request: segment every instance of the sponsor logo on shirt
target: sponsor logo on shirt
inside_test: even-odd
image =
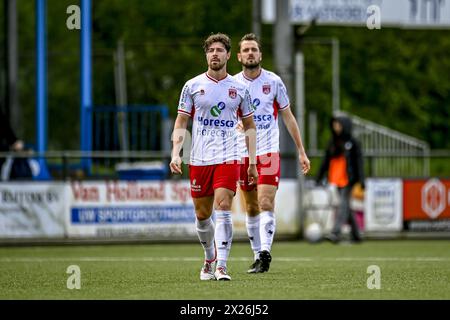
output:
[[[212,107],[210,111],[211,115],[215,117],[217,117],[221,114],[222,110],[224,110],[226,105],[225,104],[224,102],[219,102],[217,105]]]
[[[196,185],[196,179],[194,179],[191,184],[191,190],[194,192],[200,192],[201,190],[201,185]]]
[[[270,114],[266,114],[262,115],[254,115],[254,121],[258,121],[256,122],[263,121],[271,121],[272,119],[272,115]]]
[[[200,124],[204,126],[219,127],[225,127],[232,128],[236,125],[235,124],[233,120],[227,120],[221,119],[223,120],[215,119],[203,118],[202,116],[198,116],[198,118],[197,119]]]

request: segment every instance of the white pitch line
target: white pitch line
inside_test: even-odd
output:
[[[21,257],[6,257],[0,258],[0,263],[33,263],[56,262],[73,262],[77,261],[84,262],[168,262],[177,261],[194,262],[201,261],[202,257],[197,257],[72,257]],[[325,258],[311,257],[274,257],[274,261],[291,262],[307,262],[320,261],[343,262],[365,261],[369,262],[373,261],[382,262],[450,262],[450,257],[358,257]],[[251,261],[251,257],[230,257],[229,261]]]
[[[333,259],[325,258],[325,260],[342,261],[406,261],[404,262],[413,261],[427,262],[444,261],[450,261],[450,258],[436,257],[369,257],[365,258],[335,258]]]

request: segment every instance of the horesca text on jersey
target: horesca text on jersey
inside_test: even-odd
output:
[[[266,115],[254,115],[254,121],[271,121],[272,119],[272,115],[268,114],[264,114]]]
[[[199,116],[197,119],[199,123],[203,125],[204,126],[226,127],[233,128],[235,125],[234,121],[230,120],[225,120],[203,118],[202,116]]]
[[[235,134],[235,132],[233,131],[217,129],[197,129],[197,135],[203,136],[216,137],[233,137]]]

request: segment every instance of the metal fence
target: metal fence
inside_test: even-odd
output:
[[[172,124],[169,115],[168,107],[165,105],[126,105],[122,106],[95,106],[89,109],[92,115],[92,126],[93,130],[92,145],[92,151],[102,151],[106,152],[102,156],[90,158],[86,157],[80,159],[83,164],[82,169],[84,176],[91,177],[106,177],[110,176],[114,177],[117,165],[126,165],[130,162],[138,161],[139,157],[135,155],[131,155],[132,152],[147,152],[151,151],[160,152],[168,152],[170,148],[170,132]],[[107,157],[108,152],[114,152],[121,151],[121,156],[110,154]],[[72,161],[69,167],[75,169],[78,165]],[[144,153],[144,160],[146,156]]]
[[[350,118],[353,124],[353,134],[361,143],[364,155],[368,160],[368,170],[371,176],[380,177],[390,177],[394,176],[399,177],[418,177],[430,175],[430,149],[428,143],[407,135],[356,116],[342,111],[336,111],[334,115],[343,115]]]
[[[93,180],[98,179],[120,179],[120,165],[124,163],[128,164],[130,169],[137,165],[141,168],[150,167],[154,168],[157,162],[165,171],[162,179],[168,179],[172,178],[168,169],[170,158],[170,151],[130,151],[126,153],[119,151],[93,151],[89,152],[73,151],[51,151],[43,153],[29,151],[31,152],[0,152],[0,159],[25,158],[30,159],[33,166],[38,167],[39,172],[32,180],[52,180],[85,179]],[[366,166],[366,177],[381,177],[384,172],[384,176],[404,178],[437,176],[442,177],[450,177],[450,150],[431,150],[429,156],[431,171],[431,175],[425,174],[420,169],[415,176],[405,169],[405,173],[398,171],[397,173],[382,167],[378,162],[383,161],[393,163],[410,157],[409,161],[419,165],[425,162],[422,156],[400,155],[390,154],[383,157],[376,154],[364,155]],[[314,171],[318,169],[319,163],[323,156],[323,151],[317,150],[308,152],[308,156],[313,162],[313,172],[305,178],[309,179],[314,178]],[[80,164],[83,159],[91,159],[91,167],[86,171]],[[282,156],[295,162],[297,161],[297,155],[285,153]],[[182,178],[188,178],[188,169],[184,167]]]
[[[90,109],[93,121],[93,150],[98,151],[114,151],[118,150],[127,151],[169,150],[171,140],[166,138],[170,135],[170,128],[168,107],[164,105],[149,105],[139,106],[132,105],[130,106],[96,106]]]
[[[166,170],[161,177],[170,178],[167,168],[170,160],[170,139],[171,123],[167,113],[167,109],[156,106],[132,107],[97,107],[93,110],[94,130],[94,151],[54,151],[42,153],[31,152],[17,153],[0,153],[0,157],[18,157],[34,159],[44,169],[48,168],[49,174],[43,177],[47,179],[120,179],[120,165],[127,164],[130,170],[137,167],[144,168],[154,168],[156,162]],[[362,143],[366,177],[400,177],[404,178],[438,176],[450,176],[448,164],[450,157],[450,150],[430,150],[428,144],[425,142],[345,112],[339,111],[334,115],[344,115],[352,119],[354,136]],[[314,167],[318,167],[319,160],[323,157],[323,151],[310,148],[307,153],[311,160],[316,161]],[[295,153],[282,153],[283,158],[293,162],[298,167]],[[128,147],[125,151],[120,141],[120,125],[124,129],[123,138]],[[90,166],[87,171],[80,163],[89,158]],[[293,177],[297,176],[294,171],[287,173]],[[34,180],[39,180],[44,176],[38,175]],[[182,178],[187,178],[186,169]]]

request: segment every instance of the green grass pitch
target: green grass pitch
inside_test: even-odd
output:
[[[87,299],[216,300],[238,299],[265,300],[342,299],[450,299],[450,242],[442,240],[399,240],[393,241],[367,241],[361,244],[346,244],[334,245],[329,243],[309,244],[303,241],[295,242],[275,242],[272,251],[273,259],[269,273],[247,275],[246,270],[253,260],[249,243],[235,242],[232,247],[228,264],[232,282],[199,281],[199,272],[203,258],[203,252],[199,243],[181,244],[114,245],[11,247],[0,247],[0,299]],[[67,289],[67,280],[72,275],[65,272],[70,265],[77,265],[80,269],[80,289]],[[367,283],[372,274],[367,272],[370,265],[378,265],[380,272],[380,289],[369,289]]]

